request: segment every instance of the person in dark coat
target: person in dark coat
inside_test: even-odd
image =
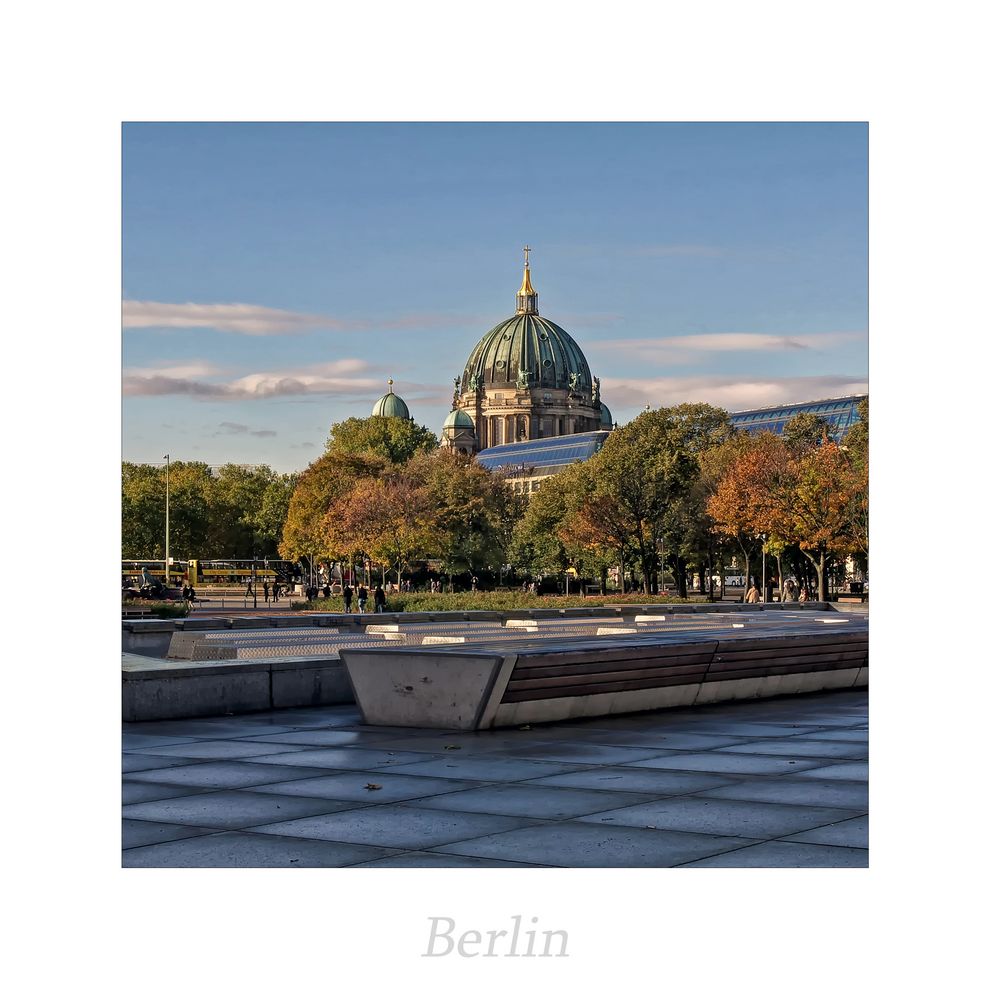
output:
[[[344,613],[350,614],[352,610],[352,605],[353,591],[350,585],[346,585],[343,589]]]
[[[377,586],[374,592],[375,610],[376,613],[384,613],[386,609],[385,606],[385,594],[381,586]]]
[[[263,581],[263,590],[264,600],[266,604],[269,602],[270,594],[270,590],[268,580]]]
[[[359,613],[364,613],[366,609],[366,604],[368,596],[367,590],[364,585],[360,585],[357,594],[357,600]]]

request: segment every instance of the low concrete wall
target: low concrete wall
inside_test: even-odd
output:
[[[354,697],[347,674],[338,658],[325,656],[280,658],[267,661],[216,661],[184,662],[166,661],[133,654],[124,654],[122,665],[122,714],[124,722],[134,722],[221,715],[303,706],[353,703]]]

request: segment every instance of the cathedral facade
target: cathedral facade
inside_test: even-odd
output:
[[[612,429],[612,417],[600,397],[599,379],[593,376],[581,348],[562,327],[539,315],[537,294],[531,282],[528,247],[524,247],[524,276],[516,298],[516,314],[496,325],[480,339],[471,352],[461,375],[455,380],[452,409],[443,427],[441,445],[472,454],[500,445]]]

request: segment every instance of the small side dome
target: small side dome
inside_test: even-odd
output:
[[[451,412],[445,420],[443,426],[443,430],[466,430],[474,432],[474,424],[472,419],[468,413],[461,409],[456,409]]]
[[[610,430],[614,429],[614,422],[610,410],[604,403],[600,403],[600,428],[603,430]]]
[[[407,420],[411,419],[409,410],[404,400],[392,391],[393,379],[388,380],[389,392],[377,400],[372,410],[371,416],[399,417]]]

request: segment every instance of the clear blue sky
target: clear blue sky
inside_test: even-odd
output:
[[[858,124],[131,124],[123,132],[124,458],[137,461],[176,459],[268,463],[281,470],[301,469],[320,454],[331,422],[368,413],[391,375],[417,421],[438,431],[449,409],[452,383],[477,339],[514,311],[524,243],[528,242],[541,313],[565,327],[583,348],[616,420],[626,422],[644,406],[703,400],[733,409],[867,391],[867,125]]]

